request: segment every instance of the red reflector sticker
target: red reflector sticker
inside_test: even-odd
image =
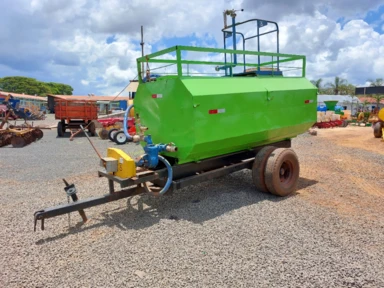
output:
[[[313,103],[313,100],[305,100],[305,104],[312,103]]]
[[[209,110],[209,114],[214,114],[225,113],[225,109],[212,109],[214,110]]]
[[[152,98],[162,98],[163,97],[162,94],[152,94]]]

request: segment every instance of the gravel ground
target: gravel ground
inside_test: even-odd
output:
[[[142,195],[85,210],[92,221],[79,226],[80,216],[72,212],[69,224],[67,215],[46,220],[46,230],[33,232],[33,213],[37,210],[67,202],[61,178],[76,184],[80,198],[102,195],[108,191],[106,179],[97,177],[98,159],[85,137],[78,136],[74,141],[56,137],[56,131],[44,130],[44,139],[21,149],[0,148],[0,176],[1,198],[0,223],[2,232],[0,238],[0,287],[280,287],[384,287],[384,215],[383,211],[384,181],[384,143],[372,137],[372,129],[364,127],[343,128],[318,130],[318,136],[301,135],[293,140],[293,146],[299,157],[301,165],[301,176],[297,193],[291,197],[281,198],[257,192],[253,187],[250,171],[241,171],[214,181],[204,182],[156,200]],[[107,147],[114,146],[111,142],[94,137],[95,146],[104,154]],[[136,146],[131,144],[123,146],[126,151],[133,151]]]

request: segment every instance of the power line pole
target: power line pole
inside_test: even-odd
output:
[[[144,55],[144,49],[143,34],[143,26],[141,26],[141,42],[140,44],[142,48],[142,58]],[[142,74],[142,79],[144,76],[144,62],[142,62],[142,70],[141,68]]]

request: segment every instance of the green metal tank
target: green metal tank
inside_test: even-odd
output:
[[[192,77],[175,75],[159,77],[154,81],[139,84],[134,101],[135,113],[139,116],[141,125],[148,128],[147,134],[151,135],[154,143],[168,143],[173,142],[178,148],[177,152],[162,154],[175,158],[179,164],[200,160],[288,139],[303,133],[315,123],[317,118],[317,89],[304,77]]]

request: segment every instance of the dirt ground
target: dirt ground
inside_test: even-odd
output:
[[[315,179],[317,189],[322,191],[322,193],[312,193],[310,186],[306,189],[302,190],[300,194],[310,202],[336,210],[341,215],[351,217],[360,217],[373,220],[379,218],[383,219],[384,175],[384,142],[377,138],[374,138],[372,127],[349,126],[345,128],[321,129],[317,129],[317,136],[312,136],[314,141],[319,142],[319,149],[315,149],[312,153],[316,153],[317,156],[324,157],[324,161],[317,161],[305,166],[300,176],[306,178]],[[332,179],[332,181],[325,181],[328,179]],[[300,184],[306,186],[305,182]]]
[[[346,147],[363,149],[369,151],[377,153],[384,155],[384,142],[379,142],[383,139],[373,138],[373,128],[371,127],[348,126],[348,127],[341,129],[342,128],[330,129],[318,129],[318,136],[329,140],[341,146]]]

